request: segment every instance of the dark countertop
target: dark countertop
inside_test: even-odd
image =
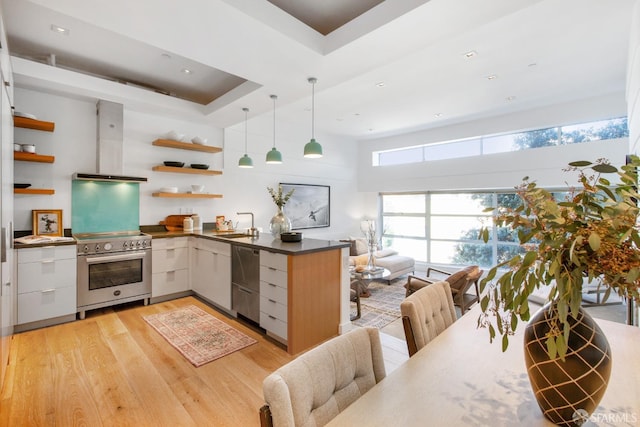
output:
[[[219,241],[236,245],[256,248],[289,255],[296,255],[350,247],[350,243],[337,241],[305,238],[300,242],[283,242],[279,239],[273,237],[269,234],[261,234],[258,238],[246,237],[235,237],[233,238],[225,237],[228,233],[206,230],[202,232],[187,233],[180,231],[145,231],[155,239],[162,238],[195,236],[201,238]]]
[[[41,247],[54,246],[58,246],[77,245],[77,241],[75,240],[67,241],[48,242],[38,243],[29,243],[25,244],[25,243],[14,242],[14,249],[21,249]]]

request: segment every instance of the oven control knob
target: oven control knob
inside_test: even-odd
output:
[[[110,243],[105,243],[104,246],[104,250],[108,251],[112,249],[112,244]]]
[[[137,241],[136,244],[137,247],[140,247],[141,246],[141,242],[139,241]]]
[[[123,248],[126,249],[129,247],[129,244],[126,240],[123,244]]]
[[[147,241],[143,241],[142,243],[142,247],[145,248],[146,248],[147,244]]]
[[[88,245],[84,245],[83,251],[86,253],[89,252],[89,248]]]
[[[99,244],[96,244],[95,249],[96,252],[99,252],[100,250],[101,249]]]

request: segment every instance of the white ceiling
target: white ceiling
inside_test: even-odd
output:
[[[8,32],[9,48],[14,54],[45,63],[86,71],[137,87],[151,87],[172,96],[159,95],[167,109],[198,114],[216,126],[225,127],[244,121],[243,107],[250,107],[250,117],[272,110],[271,94],[277,94],[280,121],[308,121],[311,90],[307,77],[316,77],[315,118],[316,130],[363,139],[431,127],[622,91],[625,87],[631,11],[635,0],[421,0],[361,0],[348,2],[353,8],[344,9],[345,1],[289,0],[134,0],[87,1],[83,0],[1,0],[4,23]],[[17,59],[15,82],[27,86],[56,86],[55,79],[37,77],[47,72],[33,71]],[[68,35],[55,34],[50,25],[58,25],[70,30]],[[474,50],[478,54],[468,59],[464,53]],[[74,90],[60,81],[60,90]],[[194,71],[190,76],[181,71],[184,67]],[[37,71],[51,65],[38,65]]]

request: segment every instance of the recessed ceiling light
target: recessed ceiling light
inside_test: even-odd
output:
[[[381,81],[381,82],[376,83],[376,86],[379,87],[384,87],[385,85],[385,83]]]
[[[436,118],[438,118],[442,117],[443,113],[438,113],[434,114],[435,119]]]
[[[532,63],[528,64],[529,69],[530,68],[533,68],[537,66],[537,63]]]
[[[506,98],[504,99],[509,102],[514,100],[517,98],[514,96],[509,96]]]
[[[193,74],[195,72],[187,68],[184,68],[180,71],[183,73],[189,75],[189,74]]]
[[[473,50],[472,50],[465,52],[464,55],[467,58],[471,58],[477,56],[477,52]]]
[[[488,80],[492,80],[497,79],[498,76],[496,75],[490,75],[486,77]]]
[[[170,54],[166,53],[162,53],[161,56],[162,57],[166,59],[170,59],[172,58]]]
[[[52,24],[50,28],[52,29],[50,30],[56,33],[65,35],[69,35],[70,31],[69,29],[63,27],[57,26],[59,25]]]

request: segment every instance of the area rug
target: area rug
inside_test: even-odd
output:
[[[143,316],[144,320],[162,336],[188,360],[195,366],[198,367],[258,342],[195,306],[189,305],[172,311]]]
[[[351,322],[357,326],[368,327],[373,327],[381,329],[390,323],[401,317],[400,308],[400,304],[405,297],[406,289],[403,287],[407,280],[406,276],[391,281],[390,286],[386,281],[380,282],[371,282],[368,287],[371,296],[367,298],[361,298],[361,317]],[[355,303],[352,303],[352,311],[355,310]]]

